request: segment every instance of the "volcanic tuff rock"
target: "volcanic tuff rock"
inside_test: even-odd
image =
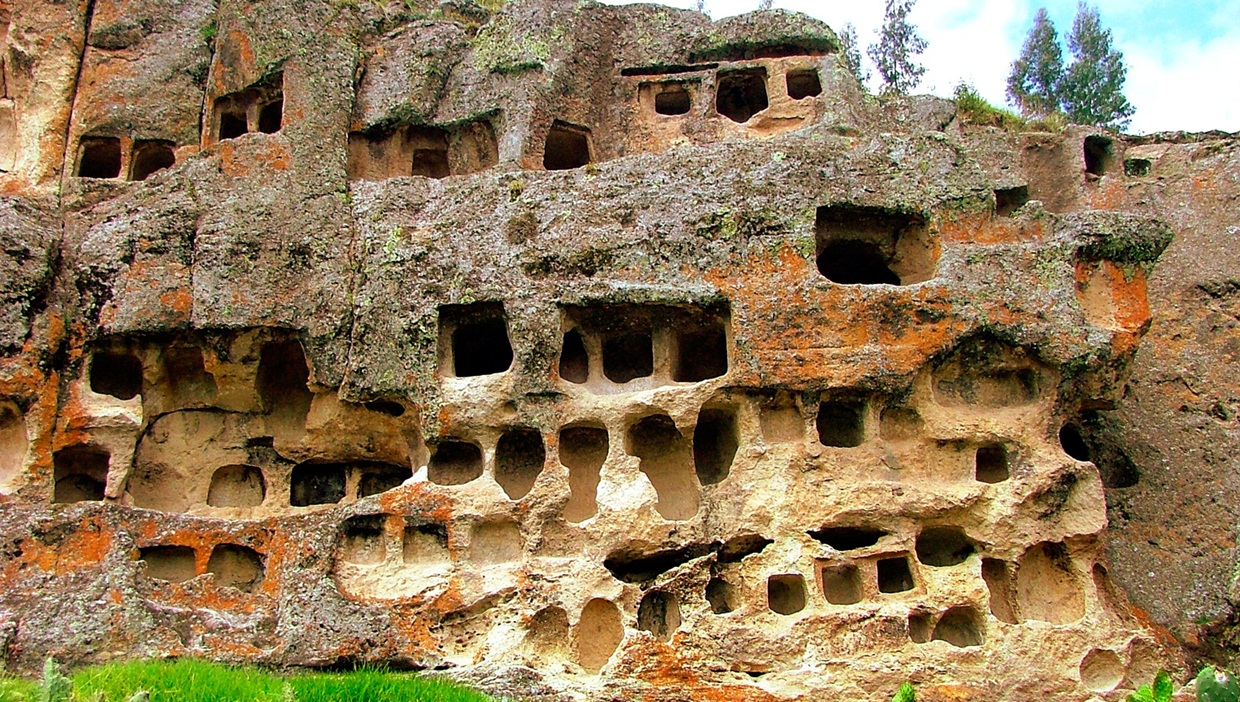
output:
[[[885,699],[907,678],[925,699],[1118,699],[1161,667],[1178,665],[1179,647],[1160,624],[1193,641],[1195,617],[1227,619],[1235,487],[1202,476],[1235,470],[1236,342],[1234,234],[1235,142],[1224,135],[1131,140],[1086,129],[1021,134],[961,123],[950,101],[868,97],[840,64],[832,30],[799,14],[765,11],[723,21],[652,5],[291,0],[16,2],[2,19],[0,326],[0,613],[6,665],[32,671],[48,654],[77,664],[126,656],[198,656],[292,666],[374,661],[451,670],[492,690],[549,699]],[[1170,312],[1145,351],[1137,348],[1152,320],[1147,290]],[[1156,501],[1192,505],[1195,528]]]

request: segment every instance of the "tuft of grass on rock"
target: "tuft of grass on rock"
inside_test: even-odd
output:
[[[957,113],[963,123],[985,126],[993,126],[1011,130],[1021,130],[1027,126],[1027,120],[1014,112],[991,105],[970,85],[966,83],[961,83],[956,86],[954,96],[957,106]]]

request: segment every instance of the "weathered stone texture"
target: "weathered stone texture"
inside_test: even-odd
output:
[[[715,23],[694,11],[551,1],[504,4],[249,1],[97,4],[80,25],[76,55],[53,43],[27,52],[29,65],[74,77],[34,112],[60,136],[40,141],[16,130],[23,165],[3,175],[0,343],[0,615],[8,622],[5,665],[31,671],[49,654],[76,663],[126,656],[196,655],[290,666],[372,661],[452,669],[494,691],[543,699],[885,699],[908,678],[930,699],[1118,699],[1161,667],[1179,665],[1180,648],[1163,627],[1192,642],[1191,618],[1228,615],[1236,398],[1234,253],[1222,242],[1234,226],[1235,142],[1227,137],[1138,142],[1075,127],[1058,134],[1014,134],[959,123],[952,103],[928,97],[884,101],[865,95],[839,63],[836,34],[802,15],[767,11]],[[65,6],[15,5],[10,27],[31,27]]]

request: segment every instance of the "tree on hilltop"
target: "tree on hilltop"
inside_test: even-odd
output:
[[[1043,7],[1038,10],[1020,56],[1013,64],[1007,83],[1007,95],[1024,115],[1043,117],[1057,111],[1063,111],[1071,121],[1081,124],[1119,128],[1126,128],[1135,110],[1122,93],[1127,73],[1122,54],[1113,48],[1111,31],[1102,27],[1097,9],[1081,0],[1068,43],[1074,61],[1065,70],[1061,47],[1053,25]]]
[[[884,83],[884,91],[899,94],[906,94],[919,84],[926,68],[914,59],[927,48],[927,42],[918,34],[915,26],[907,20],[916,0],[887,0],[883,25],[879,33],[879,42],[868,47],[867,53],[874,62]]]
[[[1062,52],[1056,31],[1045,8],[1039,8],[1034,19],[1034,24],[1025,41],[1020,56],[1012,65],[1012,70],[1007,81],[1007,95],[1025,116],[1046,116],[1058,110],[1060,102],[1059,87],[1064,75]]]
[[[1083,124],[1123,128],[1127,126],[1135,110],[1123,94],[1126,72],[1122,53],[1113,48],[1111,31],[1101,26],[1098,10],[1082,1],[1078,6],[1078,11],[1068,43],[1074,59],[1063,78],[1061,92],[1061,100],[1064,110],[1072,121]]]

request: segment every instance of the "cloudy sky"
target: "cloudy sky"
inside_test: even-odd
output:
[[[1240,132],[1240,0],[1093,0],[1128,65],[1127,97],[1137,110],[1128,131],[1136,133],[1178,129],[1200,131],[1215,129]],[[1005,82],[1011,63],[1018,55],[1037,8],[1045,5],[1062,39],[1070,31],[1076,11],[1076,0],[918,0],[910,18],[930,44],[921,60],[928,70],[918,91],[948,96],[959,81],[971,82],[992,104],[1006,105]],[[821,19],[836,29],[852,21],[863,47],[875,41],[885,5],[884,0],[775,0],[774,7],[804,12]],[[754,10],[759,0],[706,0],[706,10],[716,19]],[[665,0],[664,4],[693,8],[694,0]],[[612,4],[627,4],[617,0],[603,0]]]

